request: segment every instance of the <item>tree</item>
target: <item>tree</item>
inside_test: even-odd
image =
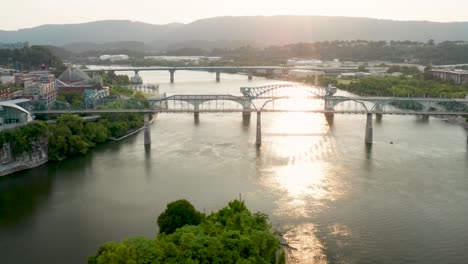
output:
[[[168,204],[165,211],[159,216],[157,221],[159,228],[159,233],[172,234],[178,228],[182,227],[186,225],[199,225],[203,217],[202,213],[198,212],[190,202],[184,199],[172,202]]]
[[[185,225],[176,229],[173,233],[169,234],[162,232],[154,239],[148,239],[141,237],[127,239],[119,243],[110,242],[100,247],[96,255],[88,257],[88,264],[121,263],[134,263],[138,264],[155,263],[225,263],[229,264],[242,263],[285,263],[285,253],[279,254],[280,245],[277,237],[270,230],[272,225],[267,221],[268,217],[264,214],[260,213],[253,214],[248,210],[243,201],[236,200],[229,203],[226,207],[203,218],[198,225]],[[199,214],[187,200],[180,200],[168,204],[167,209],[163,214],[167,215],[188,216],[185,214]],[[172,209],[178,209],[175,213]]]
[[[366,69],[366,66],[361,64],[361,65],[358,66],[357,71],[358,72],[368,72],[368,69]]]

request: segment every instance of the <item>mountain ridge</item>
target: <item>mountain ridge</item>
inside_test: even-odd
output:
[[[141,42],[156,50],[170,49],[174,45],[188,45],[192,42],[212,42],[253,43],[260,46],[279,45],[301,42],[330,41],[337,40],[407,40],[425,42],[431,38],[437,41],[454,40],[468,41],[468,22],[450,22],[408,21],[381,19],[334,16],[284,16],[225,16],[200,19],[187,24],[175,23],[160,25],[128,20],[105,20],[82,23],[45,25],[14,31],[0,31],[0,42],[28,41],[32,44],[62,46],[77,43],[92,43],[97,44],[125,42]]]

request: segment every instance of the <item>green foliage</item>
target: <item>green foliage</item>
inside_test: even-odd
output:
[[[133,100],[134,99],[141,103],[143,107],[148,108],[149,106],[149,102],[147,98],[145,97],[141,91],[137,91],[133,96]]]
[[[5,143],[10,143],[12,151],[13,158],[31,151],[33,147],[33,143],[42,138],[48,139],[49,160],[61,160],[70,156],[86,154],[93,147],[97,144],[105,142],[111,137],[121,137],[133,130],[142,127],[144,122],[144,118],[142,114],[132,113],[117,113],[113,114],[106,114],[97,122],[84,123],[83,119],[77,115],[69,114],[64,114],[58,117],[56,124],[47,124],[43,122],[34,122],[15,129],[0,131],[0,148]]]
[[[0,148],[6,143],[10,143],[11,149],[14,157],[18,156],[26,152],[26,153],[31,151],[33,147],[33,142],[35,142],[42,138],[47,137],[48,129],[46,123],[42,122],[35,122],[10,130],[0,131]]]
[[[165,211],[158,217],[157,221],[159,228],[160,233],[172,234],[177,229],[186,225],[199,225],[203,217],[201,213],[197,211],[191,203],[184,199],[182,200],[175,201],[168,204]]]
[[[70,104],[74,107],[79,107],[83,102],[83,94],[82,92],[74,91],[60,92],[60,90],[57,99],[57,100],[62,101],[68,102]]]
[[[31,47],[27,47],[20,49],[0,49],[0,66],[8,68],[13,68],[19,70],[38,70],[41,64],[45,64],[51,67],[56,67],[56,72],[61,72],[66,69],[62,62],[58,57],[54,56],[48,48],[43,46],[33,46]]]
[[[109,130],[110,135],[115,138],[122,137],[130,131],[140,128],[144,125],[144,115],[137,113],[110,113],[108,114],[102,114],[99,123],[100,123]]]
[[[110,132],[108,128],[104,126],[102,122],[97,123],[89,122],[91,123],[87,123],[84,129],[85,140],[90,143],[102,143],[106,141],[110,136]]]
[[[357,80],[355,80],[350,83],[339,83],[335,80],[331,79],[324,79],[323,83],[329,82],[335,85],[340,89],[359,95],[377,96],[422,97],[453,97],[464,98],[467,93],[468,95],[468,85],[462,86],[430,80],[426,80],[421,78],[407,77],[386,77],[382,78],[374,77],[367,77]]]
[[[110,95],[113,97],[130,97],[133,95],[134,91],[131,89],[118,86],[113,86],[111,87],[110,88]]]
[[[129,77],[126,75],[116,75],[115,72],[106,72],[102,74],[102,76],[103,84],[108,86],[112,85],[112,86],[116,85],[119,86],[126,85],[130,85],[131,83]]]
[[[390,105],[397,107],[397,108],[410,110],[419,111],[423,109],[423,105],[421,103],[412,101],[397,101],[395,102],[391,102]]]
[[[442,106],[446,109],[450,111],[459,112],[468,112],[468,106],[465,104],[457,102],[439,102],[441,103],[437,103]]]
[[[393,65],[388,68],[387,73],[401,72],[402,73],[405,75],[410,75],[416,78],[421,78],[423,74],[417,67],[413,66],[403,66]]]
[[[125,240],[119,243],[110,242],[100,247],[96,254],[89,257],[87,262],[92,264],[111,263],[224,263],[285,263],[285,256],[283,252],[276,262],[276,253],[280,249],[279,240],[270,232],[271,226],[268,222],[268,218],[264,213],[252,214],[247,208],[243,202],[235,200],[229,203],[228,206],[202,219],[199,225],[188,224],[176,229],[173,233],[169,234],[162,232],[154,239],[148,239],[140,237]],[[189,202],[182,200],[169,204],[168,208],[180,204],[179,210],[185,208],[189,212],[196,212]],[[177,211],[176,215],[186,215],[183,211]]]

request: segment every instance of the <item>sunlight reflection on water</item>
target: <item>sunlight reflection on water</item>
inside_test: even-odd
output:
[[[288,231],[283,237],[287,241],[288,245],[287,250],[287,263],[299,263],[322,264],[327,264],[327,259],[324,253],[324,246],[321,242],[316,235],[317,229],[315,225],[311,224],[304,224],[296,226]]]
[[[327,263],[324,251],[324,246],[317,237],[315,225],[309,221],[317,213],[326,209],[327,201],[333,201],[342,197],[344,192],[343,184],[337,180],[330,167],[334,165],[330,159],[335,156],[336,143],[330,135],[330,128],[324,116],[298,113],[277,114],[270,127],[265,128],[265,133],[271,141],[262,150],[264,159],[271,159],[269,163],[275,161],[283,161],[265,167],[262,174],[261,184],[269,189],[276,189],[279,196],[275,202],[277,206],[273,213],[274,217],[282,219],[302,219],[308,222],[296,226],[285,233],[284,238],[289,247],[288,258],[289,263]],[[335,226],[330,229],[330,233],[338,235],[349,234],[344,226]]]

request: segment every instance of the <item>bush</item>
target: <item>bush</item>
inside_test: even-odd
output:
[[[96,254],[88,258],[88,264],[121,263],[227,263],[285,263],[286,255],[282,253],[276,258],[280,246],[278,238],[270,231],[271,226],[267,221],[268,217],[262,213],[253,214],[249,211],[243,202],[237,200],[230,202],[228,206],[204,218],[198,219],[200,215],[187,200],[180,200],[168,204],[166,211],[158,218],[166,220],[171,216],[175,227],[180,225],[171,235],[161,231],[156,239],[148,239],[141,237],[127,239],[119,243],[110,242],[100,247]],[[197,225],[193,225],[193,222],[185,221],[186,218],[201,222]],[[184,222],[191,222],[184,225]]]
[[[174,233],[176,229],[182,227],[186,225],[199,225],[202,219],[202,214],[196,210],[192,204],[184,199],[182,200],[175,201],[168,204],[165,211],[159,216],[157,221],[159,228],[160,233],[170,234]]]

